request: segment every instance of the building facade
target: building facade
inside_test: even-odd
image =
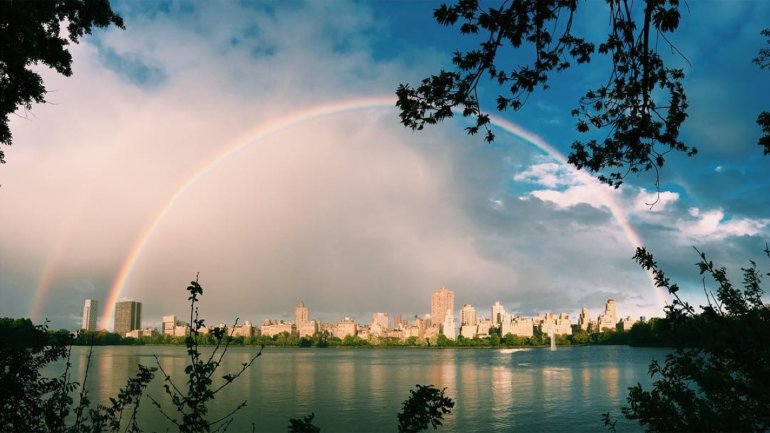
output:
[[[584,331],[588,331],[589,327],[591,323],[591,319],[590,314],[587,308],[583,307],[581,310],[578,320],[578,327]]]
[[[273,337],[285,333],[291,335],[295,333],[297,328],[294,324],[285,322],[283,320],[276,322],[269,320],[265,320],[261,328],[261,336]]]
[[[608,299],[606,303],[604,313],[598,316],[597,323],[598,331],[609,330],[614,331],[618,322],[617,314],[616,309],[616,304],[614,299]]]
[[[318,322],[314,320],[309,320],[297,325],[297,330],[299,338],[306,337],[313,337],[319,330]]]
[[[446,288],[445,287],[434,291],[431,297],[431,323],[434,325],[442,325],[448,312],[454,312],[454,293]]]
[[[389,330],[389,314],[385,313],[378,312],[373,314],[372,319],[370,326],[370,330],[372,335],[382,335]]]
[[[122,336],[124,336],[131,331],[141,329],[142,306],[141,302],[131,301],[116,302],[115,309],[114,332]]]
[[[358,328],[356,322],[350,318],[346,317],[335,326],[332,333],[335,338],[343,339],[347,336],[356,336]]]
[[[446,314],[445,314],[443,323],[441,327],[441,333],[449,339],[454,340],[457,336],[457,332],[455,326],[455,322],[453,313],[451,310],[447,310]]]
[[[492,315],[491,319],[493,327],[499,327],[503,322],[503,318],[505,315],[505,311],[503,306],[499,302],[495,302],[495,303],[492,307],[491,311]]]
[[[477,325],[477,319],[476,310],[469,304],[465,304],[461,309],[461,326],[469,325],[473,326]]]
[[[86,299],[85,302],[83,312],[81,329],[93,332],[97,331],[98,303],[98,301],[90,299]]]
[[[300,325],[309,320],[309,309],[305,306],[304,302],[301,301],[295,309],[295,324],[298,329]]]
[[[526,337],[532,337],[534,334],[534,323],[531,318],[523,317],[512,317],[507,314],[504,314],[501,326],[501,334],[504,338],[507,334],[511,334],[515,336]]]

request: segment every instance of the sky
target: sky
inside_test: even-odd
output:
[[[346,315],[368,324],[374,311],[407,317],[430,312],[430,293],[441,286],[455,291],[455,310],[470,302],[485,317],[496,300],[517,315],[567,311],[575,321],[581,306],[598,316],[608,298],[617,299],[619,316],[663,316],[662,305],[671,298],[655,290],[647,273],[631,260],[636,244],[645,245],[693,304],[705,304],[703,290],[715,285],[698,274],[695,247],[729,270],[736,283],[751,259],[767,271],[769,262],[762,251],[770,237],[770,161],[756,144],[760,131],[754,120],[761,111],[770,109],[770,74],[750,63],[764,43],[759,31],[770,26],[770,3],[761,0],[688,2],[679,31],[669,37],[688,59],[661,50],[672,65],[684,68],[689,110],[681,138],[700,149],[696,157],[670,153],[662,172],[659,201],[651,175],[632,177],[617,191],[564,164],[563,158],[578,135],[570,113],[580,95],[607,77],[606,63],[600,59],[552,78],[549,91],[536,90],[521,111],[499,113],[492,145],[465,134],[466,120],[456,118],[416,133],[401,126],[394,104],[398,83],[414,83],[451,65],[452,51],[472,47],[475,40],[434,22],[432,1],[239,2],[113,1],[113,8],[124,17],[126,29],[99,30],[72,47],[73,77],[63,77],[41,66],[49,101],[11,117],[14,146],[4,148],[7,162],[0,170],[0,316],[49,319],[54,328],[78,329],[85,298],[100,301],[100,327],[112,328],[112,300],[132,299],[143,303],[143,323],[156,326],[164,314],[187,315],[185,286],[197,275],[204,289],[200,312],[210,323],[292,318],[295,305],[303,300],[314,319],[337,321]],[[604,2],[589,2],[576,18],[575,32],[598,41],[607,25]],[[497,88],[487,81],[480,89],[482,101],[493,99]],[[527,57],[527,52],[508,53],[511,64]]]

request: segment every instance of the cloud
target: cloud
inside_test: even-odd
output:
[[[157,321],[162,314],[181,314],[186,283],[199,271],[205,290],[202,308],[209,321],[231,321],[234,315],[256,323],[268,317],[287,315],[301,298],[311,308],[311,316],[330,320],[375,311],[410,314],[428,312],[430,291],[444,285],[454,290],[459,304],[471,303],[482,311],[498,300],[520,315],[563,310],[574,313],[582,306],[600,310],[608,293],[620,301],[619,314],[660,315],[648,277],[630,260],[634,247],[604,201],[609,197],[679,271],[693,262],[681,249],[681,239],[725,240],[729,254],[740,255],[753,246],[744,238],[763,235],[767,222],[757,215],[726,205],[698,204],[698,215],[687,215],[697,188],[664,188],[655,207],[648,209],[658,194],[632,184],[615,191],[549,158],[502,132],[493,146],[465,135],[461,120],[414,134],[400,125],[395,110],[364,109],[308,121],[264,137],[204,174],[178,197],[154,230],[128,279],[124,295],[144,301],[147,322]],[[156,4],[124,3],[127,30],[101,33],[72,48],[75,74],[68,79],[44,70],[51,104],[34,107],[32,118],[12,120],[16,146],[6,150],[8,162],[0,171],[0,227],[0,298],[9,300],[6,315],[26,315],[37,287],[48,287],[41,311],[58,325],[70,327],[86,296],[105,300],[109,287],[136,242],[183,183],[229,146],[252,138],[254,129],[306,108],[342,98],[391,93],[399,82],[415,82],[446,61],[446,54],[401,40],[396,55],[386,36],[396,25],[379,18],[382,7],[356,3],[188,4],[169,2]],[[573,133],[561,127],[536,130],[562,149]],[[556,119],[552,109],[566,104],[552,92],[536,112]],[[528,129],[546,123],[523,114],[514,119]],[[704,190],[720,191],[721,180],[700,184]],[[742,195],[735,200],[750,208],[754,204]],[[573,87],[571,83],[554,81],[554,87]],[[750,178],[761,171],[744,170]]]
[[[514,175],[513,179],[516,181],[530,182],[544,187],[553,188],[564,186],[575,185],[580,183],[574,169],[554,162],[542,162],[544,163],[533,164],[523,171]]]
[[[734,217],[736,218],[726,218],[725,214],[722,209],[718,209],[707,211],[702,211],[697,208],[690,208],[689,213],[690,219],[682,219],[677,222],[681,235],[686,241],[718,241],[723,240],[729,237],[752,236],[760,235],[765,233],[765,229],[770,223],[770,219],[757,219]]]

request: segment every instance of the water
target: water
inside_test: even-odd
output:
[[[231,410],[245,399],[249,405],[238,413],[230,431],[286,432],[289,418],[298,418],[315,411],[315,423],[325,432],[395,432],[401,404],[415,384],[430,384],[447,388],[447,394],[456,401],[456,406],[439,431],[468,432],[554,431],[589,432],[604,431],[601,414],[610,410],[620,419],[619,408],[626,402],[627,388],[639,382],[650,385],[647,367],[652,358],[663,360],[666,350],[618,346],[591,346],[587,347],[559,347],[556,352],[545,349],[517,350],[451,349],[329,349],[266,348],[261,358],[235,382],[219,394],[211,407],[212,419]],[[162,367],[173,376],[180,387],[184,385],[183,369],[187,361],[184,346],[113,346],[95,348],[86,386],[93,400],[105,401],[123,386],[127,377],[136,372],[138,363],[155,367],[157,355]],[[139,413],[140,426],[147,431],[164,431],[171,427],[146,398]],[[235,371],[255,353],[255,348],[230,348],[218,377]],[[72,357],[73,373],[83,379],[88,348],[74,347]],[[147,392],[166,403],[160,378],[156,377]],[[620,420],[617,431],[642,431],[637,425]]]

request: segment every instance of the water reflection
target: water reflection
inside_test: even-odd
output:
[[[439,388],[447,387],[447,392],[451,395],[457,395],[457,375],[456,356],[455,351],[449,350],[438,350],[438,356],[432,360],[430,367],[430,379],[426,384],[432,384]]]
[[[571,398],[570,394],[572,382],[572,369],[565,367],[547,367],[542,369],[543,384],[545,393],[549,395],[548,402],[554,404],[567,401]]]
[[[379,357],[369,364],[369,395],[375,400],[380,400],[385,396],[387,391],[386,374],[386,367],[383,365],[379,358]]]
[[[617,367],[608,367],[600,370],[600,374],[602,379],[606,386],[607,394],[609,398],[615,400],[618,398],[619,384],[619,371]]]
[[[310,353],[297,354],[297,358],[292,361],[293,372],[294,392],[296,400],[296,404],[302,407],[308,407],[312,397],[315,393],[315,364]]]
[[[356,379],[356,364],[351,357],[347,357],[335,364],[333,374],[336,379],[336,398],[342,401],[346,405],[350,404],[355,397],[354,391],[354,387]]]
[[[104,350],[98,350],[102,353],[95,353],[92,362],[96,362],[99,374],[98,379],[94,381],[97,385],[99,401],[105,402],[114,395],[115,388],[112,387],[113,382],[115,381],[113,373],[113,357],[111,353],[107,353],[108,349]]]
[[[492,369],[491,383],[492,405],[492,419],[497,424],[502,424],[508,418],[513,402],[513,374],[509,367],[495,366]]]
[[[600,413],[624,405],[624,390],[638,381],[644,385],[651,382],[645,371],[650,358],[665,356],[664,351],[657,349],[637,349],[593,347],[589,348],[561,348],[556,352],[536,350],[503,354],[489,350],[319,350],[281,349],[268,351],[234,383],[217,396],[211,407],[211,415],[226,413],[246,398],[249,407],[239,413],[229,431],[252,431],[252,421],[256,432],[286,431],[287,419],[315,412],[317,424],[325,431],[344,432],[391,432],[396,430],[396,414],[414,384],[433,384],[438,387],[447,387],[447,394],[458,403],[441,430],[468,433],[526,431],[597,431],[602,429]],[[159,353],[160,365],[171,374],[178,386],[184,387],[184,368],[188,361],[183,347],[117,347],[95,348],[88,381],[92,400],[107,403],[136,371],[137,362],[153,365],[152,353]],[[240,348],[229,351],[220,373],[233,373],[253,355],[254,349]],[[147,431],[164,431],[167,427],[158,411],[148,403],[140,412],[141,424]],[[73,359],[73,380],[82,380],[88,348],[73,348]],[[163,379],[158,376],[148,389],[148,393],[168,405],[162,389]]]
[[[581,370],[581,379],[582,401],[589,401],[591,394],[591,369],[585,366]]]

